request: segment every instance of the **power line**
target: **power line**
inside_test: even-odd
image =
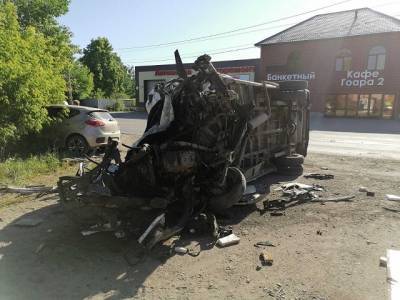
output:
[[[211,55],[220,54],[239,51],[246,50],[253,48],[252,44],[244,44],[223,48],[215,49],[207,51],[202,51],[200,55],[199,52],[191,52],[193,53],[197,53],[197,55],[190,56],[186,56],[182,57],[184,59],[195,58],[204,53],[207,53]],[[168,57],[163,58],[155,59],[148,60],[134,61],[126,61],[126,63],[131,64],[151,63],[158,62],[174,61],[174,58]],[[298,23],[293,23],[291,24],[279,25],[270,27],[266,27],[248,31],[236,33],[226,36],[227,37],[251,33],[252,32],[260,31],[284,26],[290,26]],[[225,38],[223,37],[212,37],[205,39],[208,40],[219,38]],[[400,16],[400,14],[395,14],[394,16]],[[219,51],[227,49],[230,49],[226,51]],[[366,24],[374,22],[366,22]],[[385,4],[391,4],[392,2]],[[236,48],[240,46],[242,48]],[[383,6],[383,4],[379,6]],[[248,46],[250,47],[243,47]],[[217,51],[219,52],[212,52]],[[192,53],[187,53],[190,54]]]
[[[204,53],[207,53],[211,55],[219,54],[238,51],[244,50],[252,48],[253,44],[240,44],[242,45],[237,45],[229,47],[214,49],[206,51],[199,52],[195,52],[187,53],[187,55],[193,54],[197,54],[195,55],[182,57],[185,59],[191,58],[195,58]],[[174,59],[175,58],[167,57],[162,57],[164,58],[160,58],[156,59],[156,58],[149,60],[131,61],[127,61],[125,62],[131,64],[144,63],[162,62],[169,61],[173,61]],[[370,22],[365,22],[365,24],[369,24],[375,22],[373,21],[368,21]],[[252,30],[255,31],[264,30],[268,28],[262,28],[264,29],[260,29]],[[247,33],[252,32],[251,30],[244,33]],[[226,51],[220,51],[222,50],[228,50]],[[237,33],[234,35],[238,35],[238,33]],[[219,52],[214,52],[214,51],[218,51]],[[392,15],[395,16],[397,15]]]
[[[263,28],[255,29],[243,32],[234,33],[229,35],[214,37],[206,38],[202,40],[201,41],[201,42],[204,41],[212,40],[222,38],[227,38],[240,35],[267,30],[284,27],[288,27],[297,24],[296,21],[295,23],[283,24],[274,26],[264,27]],[[126,52],[124,51],[131,51],[140,50],[138,49],[127,49],[123,50],[118,51],[124,53]],[[187,42],[187,43],[200,42],[198,41],[189,41],[191,42]],[[160,48],[158,47],[152,47],[155,48]],[[159,46],[162,47],[166,47],[164,46]]]
[[[343,1],[335,2],[335,3],[315,9],[296,14],[285,17],[280,18],[265,22],[249,26],[244,27],[240,27],[235,29],[219,33],[210,35],[206,35],[193,38],[176,41],[164,43],[144,45],[142,46],[135,46],[133,47],[119,48],[115,50],[139,49],[150,48],[155,47],[175,45],[184,43],[192,41],[200,40],[206,38],[219,36],[240,31],[257,27],[293,18],[308,14],[328,8],[350,2],[355,0],[345,0]]]
[[[221,54],[225,53],[234,52],[251,49],[253,49],[256,47],[252,46],[250,47],[238,48],[224,51],[218,52],[210,52],[207,54],[212,55]],[[172,61],[175,59],[173,58],[169,58],[167,59],[150,60],[146,61],[135,61],[125,62],[128,63],[132,64],[137,63],[146,63],[157,62]],[[181,58],[183,59],[196,58],[200,55],[196,55],[192,56],[185,56]]]

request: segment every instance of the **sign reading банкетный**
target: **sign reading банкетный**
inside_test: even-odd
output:
[[[279,81],[298,80],[312,80],[316,79],[316,77],[315,72],[311,72],[309,73],[297,73],[281,74],[277,74],[267,73],[267,80],[270,81]]]
[[[340,86],[345,87],[357,87],[359,88],[367,86],[383,86],[384,84],[384,79],[383,75],[381,75],[379,71],[363,70],[365,71],[357,71],[349,70],[346,74],[346,78],[344,78],[340,79]]]

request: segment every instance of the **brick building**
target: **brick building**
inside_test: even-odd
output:
[[[261,56],[259,76],[256,81],[269,80],[285,80],[302,79],[309,80],[309,84],[313,111],[322,113],[328,116],[369,118],[399,118],[400,106],[400,20],[367,8],[318,15],[304,21],[270,37],[256,44],[261,48]]]

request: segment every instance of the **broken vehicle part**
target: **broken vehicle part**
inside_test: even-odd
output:
[[[241,201],[247,182],[274,171],[279,168],[301,171],[308,144],[309,116],[310,103],[308,90],[304,88],[307,84],[303,82],[282,83],[264,82],[260,83],[241,80],[217,72],[208,55],[199,56],[193,66],[193,75],[187,75],[177,50],[175,55],[178,78],[164,83],[160,83],[149,93],[146,105],[148,116],[145,132],[129,149],[123,160],[120,155],[117,141],[109,140],[102,162],[94,162],[95,166],[92,170],[80,170],[76,176],[61,177],[58,183],[60,200],[68,212],[91,212],[96,223],[114,222],[119,219],[128,224],[132,218],[131,211],[140,211],[152,220],[151,224],[141,229],[140,243],[150,248],[158,242],[178,233],[196,216],[220,214]],[[220,232],[214,215],[212,231],[216,238]]]
[[[275,247],[275,246],[272,242],[268,241],[261,241],[254,244],[255,247],[259,247],[266,246]]]
[[[305,178],[310,178],[322,180],[334,179],[334,175],[330,174],[313,173],[308,174],[304,175]]]
[[[386,199],[390,201],[400,201],[400,196],[396,195],[386,194]]]
[[[217,245],[221,247],[225,247],[237,244],[240,242],[240,238],[235,235],[233,233],[229,235],[218,239],[217,241]]]
[[[271,254],[265,251],[264,251],[260,253],[259,258],[261,262],[262,265],[267,266],[271,266],[273,263],[273,259]]]

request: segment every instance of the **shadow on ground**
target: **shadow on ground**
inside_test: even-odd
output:
[[[139,111],[136,111],[132,112],[114,112],[110,113],[114,118],[123,119],[138,119],[147,120],[147,114],[148,113]]]
[[[58,204],[53,204],[26,214],[20,218],[36,218],[43,219],[42,223],[35,227],[22,227],[14,226],[18,219],[4,227],[0,232],[0,299],[83,299],[97,296],[102,299],[118,299],[135,296],[143,286],[145,280],[172,256],[170,245],[161,245],[150,251],[146,251],[139,245],[134,238],[118,239],[110,232],[104,232],[86,236],[80,235],[80,228],[69,219]],[[175,245],[188,246],[192,245],[194,255],[199,251],[206,251],[213,248],[215,242],[210,234],[203,235],[184,233]],[[228,212],[228,217],[221,221],[226,225],[233,225],[239,223],[250,214],[257,210],[257,206],[253,205],[245,207],[235,207]],[[268,176],[256,181],[256,185],[268,194],[271,184],[294,179],[280,176]]]

